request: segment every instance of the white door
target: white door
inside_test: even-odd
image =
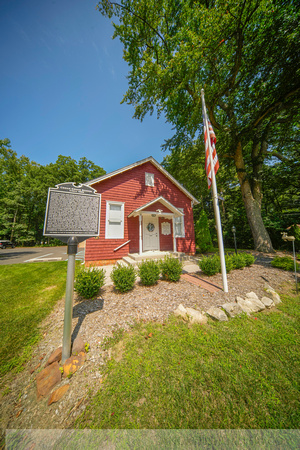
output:
[[[147,216],[143,216],[143,251],[154,250],[159,250],[159,236],[158,217]]]

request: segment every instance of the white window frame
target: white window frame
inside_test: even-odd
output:
[[[154,187],[154,175],[153,173],[149,173],[145,172],[145,185],[147,186]]]
[[[183,216],[175,217],[174,218],[174,230],[175,236],[176,238],[180,237],[184,238],[185,236],[184,218],[184,214]],[[176,233],[176,225],[178,225],[179,223],[181,227],[181,233],[179,234]],[[184,213],[184,209],[182,208],[176,208],[183,213]]]
[[[106,217],[105,238],[107,239],[124,239],[124,202],[115,201],[111,201],[107,200],[106,203]],[[121,206],[121,210],[120,219],[115,219],[114,222],[120,222],[120,225],[121,235],[114,235],[109,232],[110,212],[110,205],[117,205]]]

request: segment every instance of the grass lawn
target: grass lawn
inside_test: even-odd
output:
[[[30,357],[32,346],[40,339],[40,331],[39,326],[44,318],[50,313],[57,300],[61,299],[65,293],[67,262],[43,262],[39,263],[7,265],[0,266],[1,297],[0,304],[0,374],[1,376],[13,369],[18,371],[22,369],[22,364]]]
[[[278,309],[232,319],[227,324],[209,321],[208,325],[189,325],[174,317],[164,324],[150,323],[140,323],[135,325],[130,333],[117,332],[112,340],[107,342],[106,347],[113,347],[112,358],[108,361],[101,389],[74,425],[78,428],[114,429],[234,429],[238,428],[259,429],[274,428],[278,429],[299,428],[300,418],[299,403],[300,399],[299,386],[300,375],[299,352],[300,344],[299,321],[300,315],[299,296],[291,295],[282,297],[283,302]]]

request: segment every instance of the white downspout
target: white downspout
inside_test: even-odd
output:
[[[142,255],[142,216],[143,215],[139,214],[139,255]]]
[[[173,216],[172,220],[173,230],[173,252],[177,252],[176,238],[175,235],[175,219]]]

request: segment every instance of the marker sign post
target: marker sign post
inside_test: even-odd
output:
[[[53,188],[49,188],[47,202],[44,226],[44,236],[56,238],[60,240],[68,245],[68,261],[66,289],[62,357],[62,364],[70,357],[73,301],[75,266],[75,258],[78,251],[78,244],[90,237],[95,237],[99,236],[100,224],[100,211],[101,195],[97,193],[95,189],[85,185],[81,185],[77,186],[73,183],[62,183]]]

